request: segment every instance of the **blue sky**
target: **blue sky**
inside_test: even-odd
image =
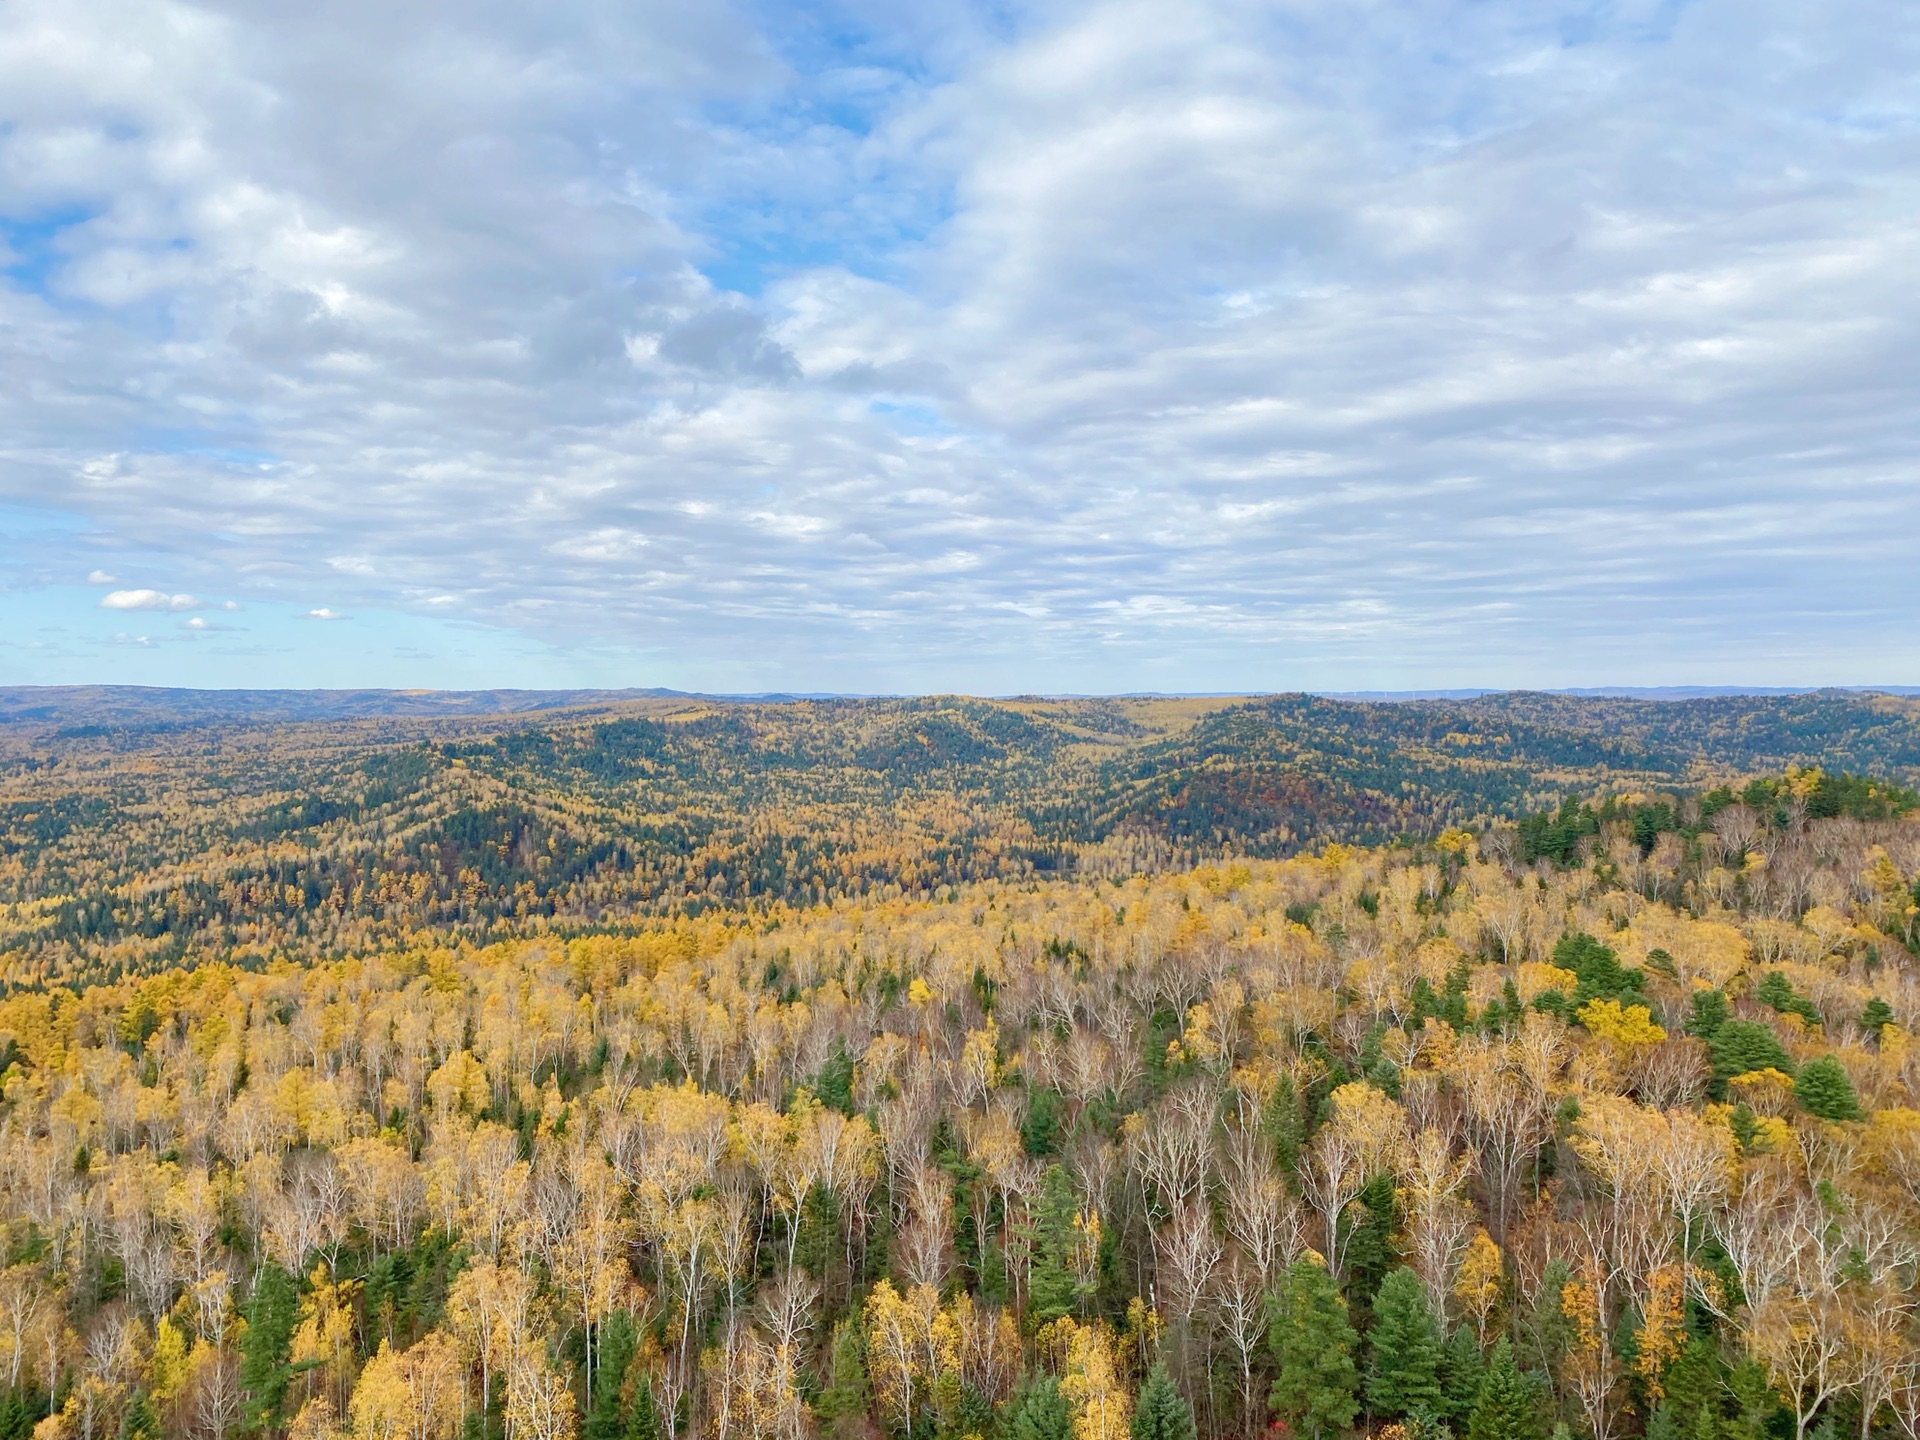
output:
[[[1908,3],[1143,3],[478,3],[349,0],[316,8],[135,0],[15,0],[0,9],[0,683],[103,681],[213,685],[663,685],[707,689],[1065,691],[1920,682],[1920,286],[1920,14]]]

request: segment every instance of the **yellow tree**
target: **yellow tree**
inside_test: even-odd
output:
[[[578,1422],[573,1395],[565,1380],[550,1363],[545,1345],[536,1342],[521,1345],[508,1364],[505,1415],[505,1440],[573,1440]]]
[[[355,1358],[355,1302],[361,1287],[359,1281],[332,1282],[324,1266],[316,1266],[310,1277],[309,1287],[291,1343],[290,1359],[302,1377],[307,1399],[315,1398],[317,1385],[334,1415],[345,1413],[349,1408]]]
[[[929,1379],[925,1361],[930,1348],[933,1313],[937,1311],[937,1302],[931,1307],[917,1301],[920,1290],[931,1294],[924,1285],[903,1298],[888,1280],[880,1280],[869,1295],[864,1312],[868,1354],[868,1369],[877,1409],[903,1433],[912,1434],[916,1389]]]
[[[1073,1326],[1067,1335],[1059,1390],[1073,1408],[1073,1440],[1126,1440],[1131,1414],[1131,1396],[1119,1373],[1113,1335],[1105,1323],[1079,1324],[1065,1319],[1060,1326]]]
[[[1485,1344],[1489,1321],[1502,1296],[1504,1280],[1503,1259],[1500,1249],[1483,1228],[1476,1230],[1468,1244],[1453,1283],[1452,1292],[1473,1322],[1481,1344]]]
[[[452,1440],[458,1433],[466,1403],[463,1365],[457,1344],[443,1332],[435,1329],[405,1351],[396,1353],[385,1340],[363,1370],[348,1408],[356,1440]]]
[[[1561,1297],[1561,1311],[1573,1328],[1564,1370],[1574,1389],[1595,1440],[1609,1440],[1616,1415],[1614,1400],[1621,1369],[1613,1347],[1604,1307],[1605,1281],[1599,1260],[1588,1257],[1565,1284]]]
[[[1471,1152],[1455,1158],[1448,1135],[1437,1127],[1423,1127],[1412,1148],[1409,1164],[1403,1174],[1400,1195],[1405,1212],[1410,1266],[1421,1280],[1434,1314],[1443,1316],[1454,1275],[1474,1228],[1472,1207],[1466,1198],[1466,1185],[1474,1169]]]
[[[1687,1340],[1684,1316],[1686,1272],[1682,1264],[1668,1264],[1656,1268],[1647,1278],[1647,1297],[1642,1309],[1642,1323],[1636,1334],[1635,1370],[1642,1377],[1648,1394],[1657,1401],[1664,1393],[1662,1378],[1667,1367],[1679,1354]]]
[[[523,1344],[531,1325],[534,1290],[532,1279],[516,1267],[501,1267],[485,1256],[466,1265],[449,1288],[447,1303],[448,1321],[467,1352],[481,1367],[483,1414],[491,1407],[493,1377],[502,1370]]]

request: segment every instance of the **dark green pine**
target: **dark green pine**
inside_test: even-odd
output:
[[[1372,1351],[1367,1382],[1367,1398],[1373,1411],[1384,1416],[1418,1414],[1438,1416],[1445,1409],[1445,1397],[1440,1381],[1442,1346],[1440,1330],[1422,1286],[1411,1270],[1401,1267],[1385,1275],[1373,1302],[1374,1323],[1369,1336]]]
[[[1802,1107],[1810,1113],[1830,1121],[1860,1120],[1861,1112],[1858,1097],[1844,1068],[1835,1056],[1824,1055],[1807,1063],[1795,1081],[1795,1095]]]
[[[1322,1266],[1304,1258],[1289,1268],[1279,1294],[1269,1331],[1269,1343],[1279,1369],[1270,1394],[1270,1405],[1303,1432],[1314,1437],[1335,1434],[1350,1425],[1359,1408],[1355,1397],[1360,1381],[1352,1356],[1356,1338],[1337,1288]]]
[[[1005,1432],[1008,1440],[1072,1440],[1072,1414],[1066,1398],[1060,1394],[1057,1379],[1047,1376],[1034,1381],[1015,1398]]]
[[[1132,1440],[1196,1440],[1196,1426],[1192,1407],[1174,1384],[1163,1365],[1156,1364],[1140,1387],[1131,1429]]]
[[[1468,1440],[1544,1440],[1545,1434],[1537,1390],[1515,1363],[1509,1342],[1503,1337],[1495,1346],[1468,1427]]]

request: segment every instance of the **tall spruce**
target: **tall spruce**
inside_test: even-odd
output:
[[[1467,1424],[1477,1404],[1485,1375],[1485,1360],[1476,1334],[1470,1325],[1460,1325],[1447,1339],[1442,1357],[1441,1378],[1445,1399],[1444,1414],[1457,1431]]]
[[[1131,1440],[1196,1440],[1196,1427],[1192,1407],[1172,1381],[1163,1364],[1156,1364],[1141,1385],[1131,1426]]]
[[[1468,1440],[1544,1440],[1545,1434],[1539,1396],[1535,1385],[1516,1365],[1509,1342],[1503,1337],[1495,1345],[1468,1427]]]
[[[1385,1417],[1410,1414],[1439,1415],[1445,1410],[1445,1395],[1441,1384],[1442,1342],[1439,1324],[1430,1307],[1424,1287],[1410,1269],[1403,1267],[1390,1271],[1381,1282],[1373,1303],[1374,1323],[1369,1335],[1371,1350],[1366,1394],[1372,1411]]]
[[[1071,1315],[1076,1298],[1075,1275],[1072,1266],[1076,1196],[1068,1172],[1058,1164],[1048,1166],[1043,1176],[1035,1221],[1035,1249],[1030,1282],[1028,1316],[1035,1326]]]
[[[1072,1440],[1073,1429],[1071,1409],[1065,1396],[1060,1393],[1058,1381],[1051,1375],[1033,1381],[1014,1398],[1005,1430],[1007,1440]]]
[[[1359,1408],[1356,1395],[1360,1379],[1352,1356],[1356,1338],[1337,1287],[1323,1267],[1305,1258],[1290,1267],[1279,1290],[1269,1330],[1269,1343],[1279,1370],[1270,1394],[1270,1405],[1298,1429],[1312,1436],[1334,1435],[1350,1425]]]
[[[623,1311],[615,1311],[601,1324],[598,1335],[599,1355],[590,1402],[581,1429],[582,1440],[622,1440],[629,1424],[622,1398],[625,1373],[635,1353],[637,1337],[631,1316]]]
[[[664,1431],[651,1377],[643,1374],[636,1383],[631,1404],[628,1408],[623,1440],[664,1440]]]
[[[279,1266],[269,1260],[259,1271],[246,1311],[247,1327],[241,1341],[240,1385],[245,1399],[242,1421],[247,1429],[257,1431],[276,1427],[282,1422],[284,1402],[292,1374],[288,1361],[297,1318],[298,1298],[293,1279]]]
[[[856,1417],[865,1414],[870,1401],[864,1338],[858,1321],[850,1316],[836,1324],[831,1341],[829,1364],[829,1381],[816,1407],[821,1417],[831,1419]]]

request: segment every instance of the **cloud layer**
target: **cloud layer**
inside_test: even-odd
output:
[[[119,576],[109,608],[201,609],[188,593],[294,605],[320,618],[404,612],[606,657],[607,679],[818,688],[1090,688],[1916,678],[1920,268],[1920,21],[1906,4],[1643,3],[927,6],[909,25],[879,6],[726,8],[704,3],[243,5],[15,0],[0,20],[0,499],[67,520],[6,561],[15,588]]]

